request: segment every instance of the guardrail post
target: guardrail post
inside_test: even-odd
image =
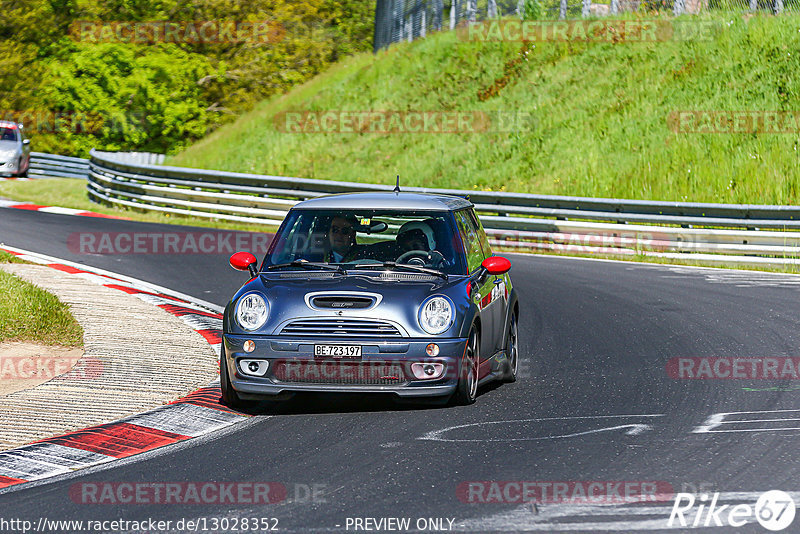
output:
[[[497,9],[496,0],[488,0],[487,13],[487,17],[490,18],[496,18],[497,16]]]
[[[757,0],[750,0],[749,3],[749,8],[751,12],[753,12],[757,11],[758,7],[758,5]]]
[[[583,0],[582,7],[582,17],[586,18],[590,16],[591,6],[591,0]]]
[[[673,13],[674,16],[678,16],[684,13],[685,9],[685,0],[674,0]]]
[[[773,12],[777,15],[782,13],[784,8],[783,1],[784,0],[775,0],[773,8]]]
[[[559,15],[559,19],[561,19],[562,20],[566,18],[568,3],[567,5],[567,0],[560,0]]]
[[[614,15],[618,14],[619,8],[619,0],[611,0],[610,9],[610,15]]]
[[[450,13],[450,30],[454,29],[456,25],[456,18],[457,0],[452,0],[451,2]]]

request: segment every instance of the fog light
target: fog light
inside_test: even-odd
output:
[[[269,361],[265,360],[247,360],[239,360],[239,369],[243,374],[251,376],[263,376],[266,374],[269,367]]]
[[[245,352],[250,353],[254,351],[255,347],[255,343],[251,340],[248,340],[244,342],[243,348]]]
[[[444,363],[426,362],[424,363],[413,363],[411,367],[412,372],[417,379],[425,380],[426,379],[433,379],[440,378],[444,372]]]
[[[438,356],[440,350],[438,345],[434,343],[429,343],[426,348],[426,352],[428,355],[433,357]]]

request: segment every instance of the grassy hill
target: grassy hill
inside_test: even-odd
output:
[[[720,202],[794,204],[800,202],[800,133],[675,133],[667,122],[671,113],[684,110],[800,111],[800,17],[717,14],[710,16],[720,25],[712,40],[685,42],[551,43],[481,43],[460,41],[455,32],[443,32],[415,42],[396,45],[376,55],[364,54],[351,57],[285,95],[261,103],[250,113],[210,135],[171,159],[170,164],[236,171],[354,181],[393,183],[394,174],[401,174],[403,184],[575,195]],[[440,110],[526,112],[534,117],[526,131],[458,134],[410,133],[286,133],[276,130],[275,116],[287,110]]]

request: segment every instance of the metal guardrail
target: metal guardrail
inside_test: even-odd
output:
[[[403,191],[469,196],[495,246],[506,248],[618,255],[640,254],[665,256],[689,252],[703,254],[704,260],[748,264],[779,263],[800,263],[800,230],[800,210],[800,206],[745,205],[647,201],[538,195],[517,193],[407,187]],[[392,191],[393,185],[384,185],[262,175],[129,163],[92,150],[88,178],[88,194],[93,200],[113,205],[224,220],[278,226],[291,206],[302,200],[328,194],[361,191]]]
[[[31,152],[31,160],[30,164],[29,175],[38,176],[46,176],[63,177],[81,179],[86,179],[89,171],[89,160],[87,159],[64,156],[37,152]]]

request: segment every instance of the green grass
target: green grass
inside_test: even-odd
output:
[[[548,194],[714,202],[793,204],[800,202],[800,142],[795,134],[677,134],[668,127],[669,113],[682,110],[800,111],[800,16],[746,16],[716,13],[688,20],[717,20],[720,28],[711,41],[639,43],[536,43],[527,55],[521,54],[521,43],[469,43],[459,40],[455,32],[443,32],[415,42],[395,45],[383,53],[353,56],[287,94],[261,103],[257,108],[170,159],[169,164],[224,170],[390,184],[399,173],[405,185],[515,191]],[[287,110],[444,110],[526,112],[535,116],[530,131],[486,134],[290,134],[277,131],[273,122],[277,113]],[[479,94],[495,95],[481,101]]]
[[[85,210],[145,222],[216,228],[221,229],[253,231],[257,232],[274,231],[276,227],[256,224],[219,221],[197,217],[185,216],[112,207],[90,201],[86,193],[86,181],[66,178],[55,178],[24,181],[0,181],[0,197],[43,205],[64,207]]]
[[[0,263],[27,263],[20,259],[16,256],[0,250]]]
[[[71,314],[67,305],[63,303],[54,295],[0,269],[0,342],[21,341],[69,347],[81,347],[83,343],[83,330]],[[0,251],[0,263],[16,263],[21,261],[13,255]]]

